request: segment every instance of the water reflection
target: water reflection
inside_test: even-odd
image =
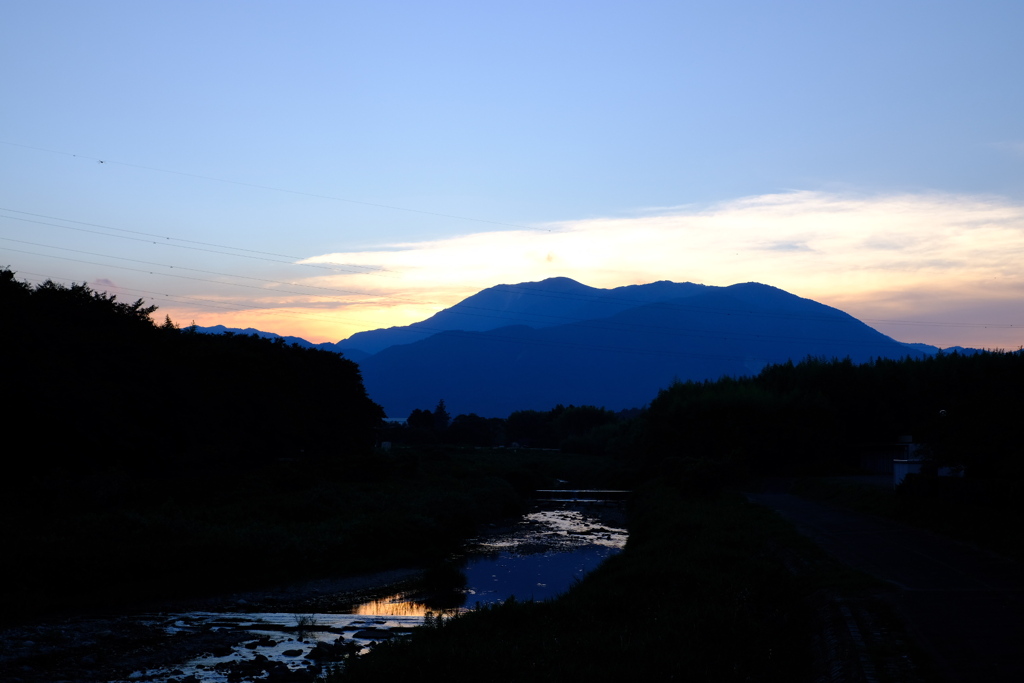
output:
[[[202,683],[222,683],[233,680],[271,680],[293,674],[314,681],[324,667],[377,643],[406,634],[429,613],[438,614],[503,601],[512,596],[522,600],[546,600],[570,589],[573,583],[624,546],[627,532],[612,520],[611,508],[599,506],[559,505],[535,510],[510,529],[473,540],[462,557],[429,571],[420,590],[375,598],[336,613],[305,615],[289,613],[206,613],[141,615],[140,621],[164,628],[169,635],[182,633],[237,634],[230,646],[224,645],[174,668],[135,672],[125,683],[191,681]]]
[[[465,570],[468,579],[467,602],[474,605],[502,602],[511,597],[521,600],[545,600],[563,593],[590,571],[594,569],[606,558],[618,552],[618,548],[595,545],[585,545],[569,550],[560,550],[525,554],[502,552],[494,556],[475,559]]]
[[[530,541],[544,545],[557,546],[599,545],[611,548],[620,549],[624,547],[627,539],[627,531],[623,528],[607,524],[599,517],[594,515],[601,510],[580,510],[563,506],[559,508],[539,510],[525,516],[515,533],[484,541],[483,545],[491,547],[522,547],[528,545]]]
[[[362,603],[353,608],[352,614],[359,615],[390,616],[417,617],[424,617],[429,613],[435,613],[439,610],[430,608],[425,602],[419,602],[411,599],[407,593],[401,593],[391,596]]]
[[[607,521],[607,508],[595,507],[580,510],[577,506],[558,505],[530,513],[507,532],[473,540],[466,554],[457,564],[461,576],[450,589],[415,593],[399,593],[360,604],[353,609],[353,614],[417,616],[501,602],[511,597],[521,600],[546,600],[565,592],[577,581],[623,547],[627,537],[626,530]]]

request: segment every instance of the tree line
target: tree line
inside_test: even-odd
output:
[[[507,418],[486,418],[473,413],[451,417],[444,400],[440,399],[435,408],[414,409],[403,423],[390,424],[382,432],[381,441],[407,446],[439,445],[484,448],[519,448],[556,449],[579,453],[599,452],[604,450],[592,442],[600,431],[612,429],[638,411],[614,412],[601,407],[586,405],[557,405],[549,411],[525,410],[512,412]]]
[[[858,365],[847,359],[812,358],[769,366],[753,377],[672,383],[641,409],[617,412],[594,406],[556,406],[548,411],[526,410],[513,412],[506,418],[486,418],[473,414],[450,417],[443,399],[434,408],[415,409],[403,424],[391,424],[383,430],[381,440],[405,446],[456,446],[541,448],[614,457],[653,473],[667,460],[683,460],[705,473],[712,471],[731,478],[766,475],[848,474],[863,471],[871,457],[890,460],[902,453],[898,444],[910,438],[916,445],[917,453],[933,465],[959,467],[974,479],[1024,479],[1024,436],[1018,416],[1024,406],[1024,356],[1021,351],[987,351],[975,353],[939,353],[930,358],[878,359]]]
[[[404,424],[385,424],[382,410],[366,394],[357,365],[339,355],[252,336],[198,334],[191,328],[181,329],[168,318],[157,326],[142,299],[129,304],[80,284],[66,286],[48,281],[33,287],[0,269],[0,295],[5,386],[14,400],[6,410],[11,432],[50,465],[83,470],[111,465],[130,468],[263,462],[278,458],[369,456],[375,444],[543,448],[612,456],[645,469],[657,468],[665,458],[698,460],[750,474],[831,473],[856,470],[864,453],[909,434],[935,462],[965,467],[972,477],[1024,477],[1020,419],[1024,366],[1022,351],[938,354],[926,359],[879,360],[857,365],[846,359],[812,358],[770,366],[754,377],[673,383],[641,409],[616,413],[597,406],[558,405],[547,411],[519,410],[502,419],[470,414],[450,415],[444,402],[412,411]]]
[[[961,467],[971,479],[1023,479],[1024,471],[1024,427],[1018,417],[1024,407],[1024,354],[1017,352],[940,353],[926,359],[878,359],[859,365],[847,359],[812,358],[769,366],[753,377],[672,383],[643,408],[618,413],[594,406],[558,406],[548,411],[520,410],[503,419],[469,415],[449,416],[443,400],[433,409],[414,410],[404,425],[391,425],[384,438],[402,445],[434,444],[547,448],[612,456],[653,472],[667,460],[684,460],[704,471],[729,472],[730,476],[845,474],[862,471],[870,456],[897,457],[901,440],[911,439],[918,447],[917,454],[936,466]]]
[[[863,455],[895,443],[906,435],[922,446],[920,453],[937,464],[963,467],[972,478],[1021,478],[1024,474],[1021,420],[1024,356],[1021,351],[1008,352],[992,351],[973,354],[941,353],[927,359],[878,359],[866,364],[813,358],[766,367],[757,377],[706,382],[679,382],[658,394],[644,415],[643,445],[651,452],[729,462],[754,473],[842,473],[857,470]]]
[[[7,449],[8,466],[51,469],[85,473],[113,468],[134,471],[253,464],[279,458],[360,457],[372,452],[383,411],[366,394],[357,365],[339,355],[246,335],[201,335],[190,327],[182,329],[167,318],[158,326],[151,317],[156,309],[140,300],[127,304],[82,284],[63,285],[50,281],[34,286],[18,280],[10,269],[0,270],[0,355],[4,360],[4,385],[11,400],[5,410],[8,440],[23,445]]]

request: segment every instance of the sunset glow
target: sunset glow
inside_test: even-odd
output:
[[[613,4],[518,3],[514,5],[304,2],[299,8],[277,3],[153,3],[40,1],[10,3],[0,34],[1,67],[11,104],[0,113],[0,262],[30,281],[85,282],[128,301],[143,298],[180,324],[223,325],[333,342],[360,331],[416,322],[486,287],[564,276],[601,289],[668,279],[722,286],[756,280],[842,309],[900,340],[1013,349],[1021,346],[1024,225],[1024,91],[1018,86],[1024,4],[940,2],[923,15],[914,3],[682,3],[654,0],[625,11]]]

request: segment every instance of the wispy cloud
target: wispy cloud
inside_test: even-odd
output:
[[[990,313],[1004,303],[1020,301],[1024,286],[1024,206],[999,197],[934,194],[874,196],[821,192],[789,192],[745,198],[704,207],[684,206],[630,217],[594,218],[549,224],[550,231],[506,230],[473,233],[446,239],[386,244],[366,251],[323,254],[306,262],[337,262],[386,269],[386,277],[379,272],[324,275],[303,282],[363,293],[346,301],[316,304],[320,317],[334,307],[336,316],[303,326],[322,330],[318,337],[338,339],[360,330],[415,322],[488,286],[564,276],[601,288],[668,279],[718,285],[759,281],[842,308],[861,318],[942,319],[945,311],[982,307]]]
[[[740,199],[699,210],[629,218],[599,218],[553,224],[553,232],[500,231],[471,234],[443,240],[396,244],[369,251],[324,255],[310,261],[343,260],[350,263],[382,266],[400,277],[372,282],[374,290],[423,295],[443,304],[453,297],[501,282],[516,282],[563,275],[597,286],[612,286],[665,278],[719,284],[758,280],[810,295],[898,288],[926,280],[938,290],[987,281],[995,272],[1007,278],[1024,278],[1017,265],[1024,254],[1024,207],[999,198],[945,195],[909,195],[878,197],[858,197],[809,192],[793,192]],[[369,275],[343,275],[330,279],[369,288]]]
[[[791,252],[798,251],[812,251],[814,250],[803,241],[774,241],[770,242],[765,242],[760,248],[767,251]]]

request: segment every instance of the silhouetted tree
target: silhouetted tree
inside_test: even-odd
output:
[[[407,418],[406,424],[411,429],[431,432],[433,428],[433,415],[430,410],[414,409]]]
[[[475,414],[460,414],[453,419],[446,433],[447,441],[453,444],[471,446],[488,447],[502,444],[504,439],[504,425],[505,421],[499,418],[484,418]]]
[[[446,407],[444,400],[440,399],[433,412],[433,427],[436,434],[441,435],[447,430],[451,419]]]

